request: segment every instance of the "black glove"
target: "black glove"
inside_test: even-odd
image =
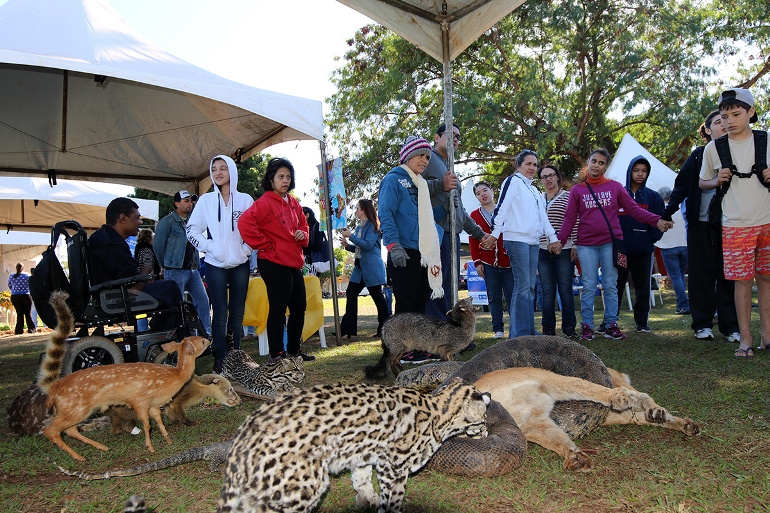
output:
[[[410,259],[405,250],[399,243],[395,243],[391,248],[389,252],[390,256],[392,262],[395,267],[406,267],[408,258]]]

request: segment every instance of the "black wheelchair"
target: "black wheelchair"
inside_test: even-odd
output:
[[[78,222],[70,220],[57,223],[52,229],[52,241],[30,280],[30,291],[38,313],[47,326],[55,328],[57,321],[52,308],[48,302],[52,291],[63,290],[69,294],[68,304],[75,318],[75,334],[68,339],[68,348],[63,360],[63,375],[88,367],[127,362],[146,362],[175,364],[176,354],[170,355],[160,347],[166,342],[179,340],[185,336],[195,334],[206,335],[194,305],[187,300],[175,305],[161,306],[158,300],[145,292],[130,289],[137,283],[154,279],[153,275],[139,275],[97,284],[90,283],[87,235]],[[159,315],[180,313],[181,324],[173,329],[153,330],[151,318]],[[55,252],[60,235],[64,237],[67,249],[67,273]],[[137,331],[137,319],[150,318],[150,331]]]

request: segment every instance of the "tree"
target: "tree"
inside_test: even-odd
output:
[[[722,48],[715,44],[703,44],[704,33],[715,39],[720,34],[708,32],[721,14],[700,2],[652,0],[601,0],[591,3],[578,0],[529,0],[489,30],[453,62],[454,115],[463,135],[457,162],[482,164],[485,174],[498,181],[511,172],[511,159],[523,148],[536,149],[543,160],[559,164],[567,177],[574,177],[592,148],[606,145],[612,152],[627,131],[671,167],[678,168],[696,141],[697,128],[714,105],[714,68],[707,66],[706,56]],[[332,110],[326,121],[346,163],[346,179],[351,197],[374,194],[381,178],[396,162],[401,140],[408,134],[431,135],[443,116],[442,65],[382,26],[368,25],[347,42],[351,48],[344,56],[342,66],[331,75],[338,91],[328,100]]]
[[[268,154],[256,153],[244,161],[236,163],[238,171],[238,190],[252,196],[255,200],[263,194],[260,183],[266,171],[267,163],[272,157]],[[155,200],[159,200],[159,216],[163,217],[174,210],[173,195],[169,195],[145,189],[135,188],[135,192],[132,197]],[[213,185],[209,190],[213,190]]]

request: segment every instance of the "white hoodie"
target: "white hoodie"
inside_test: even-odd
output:
[[[545,236],[550,244],[558,240],[547,216],[544,202],[540,193],[532,184],[532,180],[517,172],[509,177],[503,182],[499,199],[493,217],[493,228],[491,234],[496,238],[502,237],[504,241],[524,242],[530,245],[539,245],[541,236]]]
[[[223,159],[227,164],[230,175],[230,196],[226,206],[219,188],[214,184],[214,191],[201,195],[186,225],[188,241],[200,251],[205,252],[206,264],[226,269],[235,267],[247,261],[253,249],[242,241],[238,226],[238,219],[253,203],[251,196],[237,191],[238,175],[236,164],[229,156],[217,155],[210,163],[209,170],[213,182],[212,164],[215,159]]]

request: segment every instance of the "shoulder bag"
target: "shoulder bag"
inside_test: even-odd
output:
[[[586,184],[589,190],[607,224],[612,239],[613,249],[613,266],[619,269],[627,269],[627,256],[623,239],[616,238],[613,231],[610,223],[596,195],[587,181]]]

